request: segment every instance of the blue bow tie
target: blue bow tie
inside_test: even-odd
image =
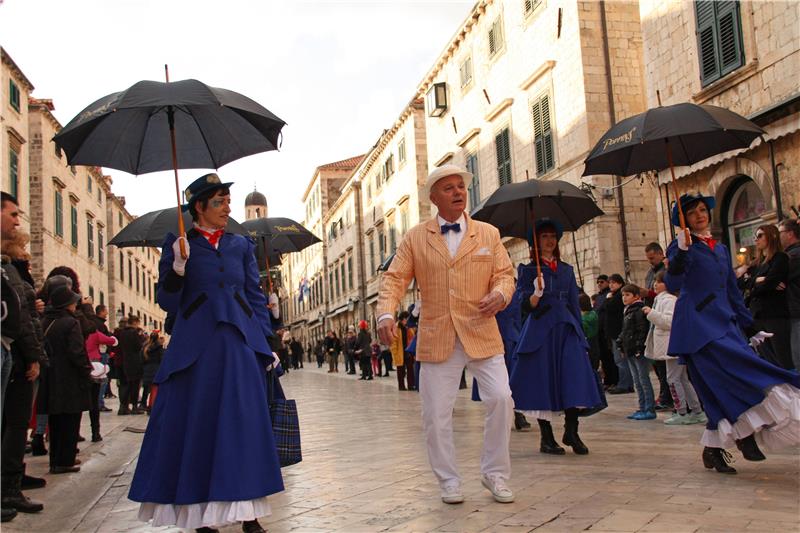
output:
[[[457,233],[461,231],[461,228],[459,223],[455,223],[451,224],[447,224],[441,225],[441,233],[444,234],[448,233],[449,231],[453,231]]]

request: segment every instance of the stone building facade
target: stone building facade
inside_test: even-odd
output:
[[[715,197],[717,207],[712,211],[714,233],[734,251],[734,263],[742,263],[753,259],[755,229],[763,223],[775,223],[780,217],[800,217],[800,62],[800,3],[776,1],[695,2],[640,0],[640,12],[644,50],[647,106],[657,106],[659,94],[663,105],[686,101],[728,108],[754,121],[767,132],[748,149],[729,152],[677,170],[679,192],[700,191]],[[674,199],[669,172],[662,172],[659,178],[661,193],[657,208],[661,239],[670,240],[672,229],[668,224],[669,199]]]
[[[479,0],[418,87],[418,96],[426,98],[426,127],[429,169],[449,162],[466,167],[476,176],[470,187],[470,209],[503,184],[531,179],[562,180],[590,189],[605,214],[572,234],[566,234],[560,245],[563,258],[577,267],[589,292],[593,289],[596,274],[618,272],[635,281],[643,282],[647,268],[642,247],[657,237],[657,225],[648,211],[658,195],[651,183],[628,182],[609,176],[581,177],[584,159],[604,131],[619,120],[645,110],[642,45],[638,3],[630,0],[613,2],[537,0]],[[513,238],[506,243],[514,263],[528,261],[527,243]]]
[[[329,310],[328,287],[328,258],[325,217],[339,198],[343,186],[364,156],[360,155],[343,160],[325,164],[317,167],[303,195],[305,213],[302,225],[323,241],[296,253],[288,254],[284,259],[280,269],[281,275],[280,299],[282,321],[297,338],[303,341],[315,341],[323,337],[328,327],[326,319]]]
[[[124,199],[113,194],[111,177],[102,174],[99,168],[67,165],[66,158],[56,149],[52,139],[62,126],[53,114],[54,106],[52,100],[35,98],[30,95],[33,86],[3,49],[3,104],[0,108],[3,152],[3,190],[13,192],[9,169],[13,160],[9,153],[17,150],[17,194],[24,217],[23,228],[31,233],[31,267],[34,280],[39,287],[49,272],[56,266],[68,266],[78,273],[82,295],[91,296],[95,304],[105,304],[109,310],[109,326],[113,327],[123,315],[134,314],[141,318],[143,327],[162,329],[165,314],[155,302],[160,252],[156,249],[144,248],[117,249],[106,244],[114,235],[135,218],[125,209]],[[20,92],[19,110],[9,102],[13,91],[7,88],[15,84]]]
[[[3,190],[17,197],[20,204],[21,216],[21,227],[28,232],[30,225],[30,198],[29,183],[25,178],[28,174],[29,127],[28,122],[28,98],[35,88],[4,48],[0,47],[0,109],[0,176]]]

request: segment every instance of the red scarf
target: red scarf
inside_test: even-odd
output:
[[[717,241],[711,237],[704,237],[697,235],[695,235],[696,238],[702,242],[709,246],[712,251],[713,251]]]
[[[219,241],[221,237],[224,233],[224,229],[217,230],[212,233],[204,230],[196,226],[197,231],[207,239],[210,244],[216,248]]]
[[[547,266],[554,272],[556,273],[558,260],[554,258],[552,261],[548,261],[547,259],[541,258],[542,263]]]

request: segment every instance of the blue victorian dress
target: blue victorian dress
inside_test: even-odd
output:
[[[692,383],[704,407],[708,422],[700,443],[710,448],[730,448],[739,440],[755,433],[756,443],[770,450],[800,444],[800,374],[785,370],[758,357],[743,335],[743,330],[749,335],[753,335],[753,320],[738,289],[728,247],[716,242],[713,248],[695,236],[687,251],[681,251],[674,240],[668,248],[669,267],[664,281],[671,292],[680,291],[674,312],[668,353],[687,366]]]
[[[588,354],[589,346],[583,332],[578,300],[578,291],[573,268],[568,264],[558,260],[555,271],[543,264],[542,271],[545,283],[545,289],[537,307],[533,309],[524,321],[512,360],[510,382],[515,409],[544,420],[551,420],[553,415],[570,408],[583,408],[586,415],[596,412],[604,403]],[[534,285],[538,272],[535,264],[519,265],[516,290],[524,304],[534,292]]]
[[[170,342],[155,380],[159,389],[144,438],[129,495],[130,499],[141,503],[139,519],[152,521],[152,526],[173,525],[183,528],[198,528],[255,519],[270,514],[267,497],[284,489],[267,403],[266,367],[274,361],[267,339],[271,333],[265,298],[260,289],[253,242],[245,237],[226,233],[221,238],[216,249],[194,229],[187,233],[191,251],[184,276],[178,276],[172,269],[174,235],[169,234],[163,246],[157,295],[159,305],[176,318]]]

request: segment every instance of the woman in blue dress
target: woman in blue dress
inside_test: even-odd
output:
[[[184,239],[169,234],[163,247],[157,296],[160,306],[176,317],[171,340],[154,382],[159,386],[128,497],[140,503],[139,518],[156,526],[170,525],[210,533],[216,526],[239,522],[246,533],[263,532],[256,518],[271,514],[267,497],[284,489],[267,403],[266,370],[276,361],[266,339],[271,333],[266,299],[260,289],[253,242],[245,237],[224,232],[230,210],[229,183],[221,183],[216,174],[205,175],[191,184],[185,194],[195,224]],[[179,243],[184,242],[187,258],[183,260]]]
[[[535,229],[544,284],[539,287],[538,272],[535,262],[518,267],[517,290],[521,296],[522,313],[526,314],[514,356],[510,382],[516,410],[536,417],[541,431],[540,452],[559,455],[566,453],[555,440],[550,422],[555,415],[564,411],[565,427],[562,442],[571,447],[576,454],[584,455],[590,452],[578,435],[578,418],[582,408],[594,408],[602,403],[597,381],[588,356],[589,347],[583,332],[578,300],[578,290],[573,268],[561,260],[558,244],[563,232],[558,221],[543,219],[537,221]]]
[[[678,357],[688,367],[689,375],[707,414],[708,422],[701,440],[705,447],[702,456],[705,467],[722,473],[735,474],[736,470],[728,465],[731,456],[724,450],[736,444],[746,460],[757,461],[766,459],[758,445],[771,450],[800,443],[800,374],[782,369],[758,357],[753,349],[770,335],[762,331],[755,331],[752,318],[737,287],[730,254],[726,246],[715,241],[711,235],[710,214],[716,200],[698,193],[694,195],[685,194],[680,197],[688,231],[678,230],[678,237],[669,246],[667,252],[669,264],[665,280],[669,291],[681,291],[675,306],[672,330],[681,334],[670,336],[668,354]],[[680,225],[677,204],[672,211],[672,225]]]

